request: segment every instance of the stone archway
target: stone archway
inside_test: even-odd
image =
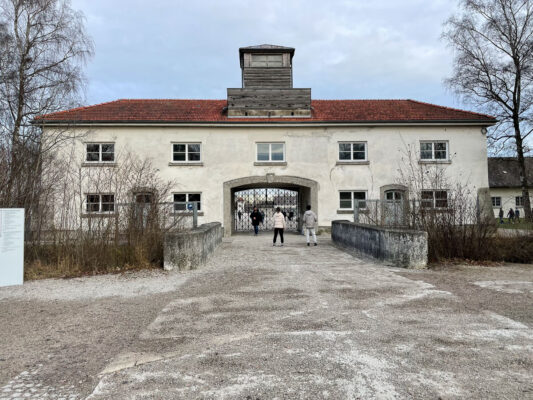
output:
[[[264,176],[253,176],[240,178],[225,182],[223,185],[224,223],[224,236],[231,236],[233,233],[233,225],[232,221],[234,210],[233,194],[238,190],[256,188],[277,188],[298,189],[300,192],[300,210],[305,210],[306,205],[310,204],[313,210],[318,214],[318,182],[305,178],[290,176],[277,176],[273,174],[268,174]]]

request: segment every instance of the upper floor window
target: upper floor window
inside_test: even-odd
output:
[[[251,61],[251,66],[254,67],[283,67],[283,59],[281,54],[270,54],[266,55],[256,54],[252,54]]]
[[[365,142],[340,142],[339,145],[339,161],[367,161],[367,146]]]
[[[258,162],[285,162],[285,143],[257,143],[257,158],[256,158]]]
[[[358,208],[366,208],[366,191],[339,191],[339,201],[340,199],[339,208],[346,210],[352,209],[353,211],[355,205],[358,205]]]
[[[516,196],[515,199],[515,206],[518,207],[523,207],[524,205],[524,197],[522,196]]]
[[[172,161],[177,163],[182,162],[201,162],[201,143],[172,143]]]
[[[115,211],[115,198],[114,194],[104,194],[95,193],[91,194],[86,194],[86,213],[111,213]]]
[[[115,147],[114,143],[86,143],[86,162],[102,163],[115,161]]]
[[[193,202],[197,202],[197,210],[200,211],[201,209],[201,193],[176,193],[173,195],[174,205],[174,211],[179,212],[193,211]]]
[[[448,141],[424,141],[420,143],[420,159],[424,161],[445,161],[449,160]]]
[[[447,190],[422,190],[421,195],[421,207],[426,208],[448,208],[448,194]]]
[[[495,207],[501,207],[501,197],[491,197],[492,202],[492,206]]]

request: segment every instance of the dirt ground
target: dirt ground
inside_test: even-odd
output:
[[[287,236],[285,247],[273,247],[269,236],[240,236],[225,241],[205,268],[187,273],[154,271],[76,279],[35,281],[20,287],[0,288],[0,399],[32,398],[69,399],[362,399],[435,398],[514,399],[533,398],[533,265],[510,265],[494,267],[460,266],[414,271],[385,267],[371,260],[355,257],[334,247],[326,237],[315,247],[306,247],[301,236]]]

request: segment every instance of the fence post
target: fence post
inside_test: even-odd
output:
[[[193,207],[193,228],[197,228],[198,224],[198,204],[196,201],[192,203]]]
[[[359,200],[354,200],[354,223],[359,223]]]

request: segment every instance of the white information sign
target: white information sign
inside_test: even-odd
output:
[[[24,246],[24,209],[0,209],[0,287],[4,286],[19,285],[23,284]]]

